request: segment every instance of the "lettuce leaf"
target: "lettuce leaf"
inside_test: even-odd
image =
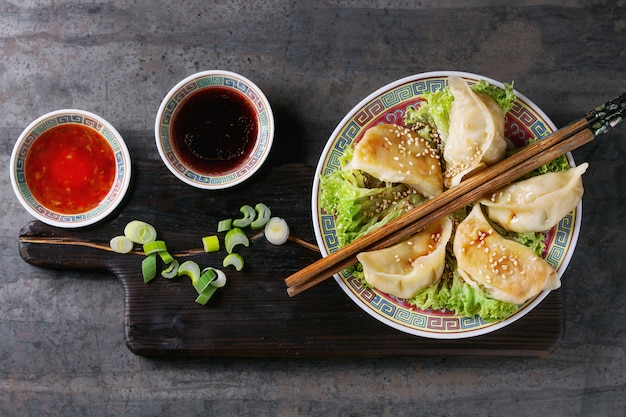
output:
[[[567,158],[565,155],[562,155],[545,164],[525,175],[518,180],[524,180],[536,176],[552,172],[556,172],[569,170],[571,167]],[[537,138],[528,141],[529,144],[533,143],[539,140],[541,140]]]
[[[491,84],[484,80],[480,80],[478,83],[474,84],[470,87],[474,92],[488,95],[495,101],[505,114],[509,110],[510,110],[517,99],[514,92],[514,86],[513,82],[509,84],[504,82],[504,89]]]
[[[418,108],[411,107],[407,109],[404,122],[406,126],[422,123],[427,125],[434,126],[446,137],[449,130],[449,113],[454,97],[447,86],[444,90],[435,92],[428,92],[422,95],[423,101],[421,101]]]
[[[335,214],[335,229],[339,245],[343,246],[398,217],[408,210],[424,202],[425,198],[408,187],[402,184],[392,184],[381,182],[359,170],[341,169],[320,177],[320,205],[326,212]]]
[[[408,126],[423,123],[435,126],[446,138],[449,131],[449,113],[454,97],[447,85],[443,90],[434,92],[428,92],[422,95],[423,100],[420,104],[418,108],[411,107],[406,111],[404,123]],[[511,109],[516,100],[513,83],[509,84],[505,83],[503,88],[498,87],[491,84],[484,80],[480,81],[470,86],[473,91],[487,95],[493,98],[504,113]]]
[[[441,280],[436,284],[418,292],[415,297],[408,301],[409,303],[423,310],[432,309],[437,310],[454,312],[455,315],[465,317],[473,317],[477,315],[484,320],[489,322],[501,320],[507,318],[517,310],[520,306],[513,304],[499,301],[489,297],[487,293],[481,289],[473,287],[467,283],[460,277],[458,273],[454,272],[448,279]]]

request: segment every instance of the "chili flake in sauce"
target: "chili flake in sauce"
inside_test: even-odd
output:
[[[116,167],[114,152],[105,138],[95,130],[81,124],[65,124],[47,130],[35,141],[28,154],[25,163],[26,182],[33,196],[46,208],[62,214],[76,214],[86,212],[96,207],[104,199],[111,187],[115,177]]]

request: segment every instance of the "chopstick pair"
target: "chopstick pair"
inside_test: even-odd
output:
[[[523,148],[518,152],[493,165],[388,223],[286,278],[287,292],[292,297],[314,286],[357,262],[356,255],[362,252],[380,249],[391,246],[418,232],[432,222],[443,216],[463,207],[517,179],[560,156],[581,146],[622,123],[626,115],[626,92],[618,97],[592,110],[584,117],[563,127],[545,138]]]

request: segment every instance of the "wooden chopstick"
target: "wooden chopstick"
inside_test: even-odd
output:
[[[555,132],[548,137],[523,148],[518,152],[462,182],[457,186],[447,190],[394,220],[293,274],[285,279],[288,294],[292,297],[314,286],[356,262],[356,255],[361,252],[379,249],[393,245],[416,233],[433,221],[469,204],[562,155],[594,139],[594,133],[587,128],[589,123],[586,119],[582,119]]]

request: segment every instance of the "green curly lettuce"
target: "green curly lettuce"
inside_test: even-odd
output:
[[[469,87],[476,93],[481,93],[491,97],[498,105],[505,114],[509,109],[510,110],[517,99],[514,90],[514,83],[503,83],[504,88],[493,85],[484,80],[481,80]]]
[[[518,180],[524,180],[532,177],[541,175],[552,172],[566,171],[570,169],[571,167],[567,158],[565,155],[562,155],[523,176]],[[541,140],[536,138],[529,140],[529,144],[533,143],[539,140]]]
[[[412,208],[424,202],[425,198],[410,188],[402,184],[392,184],[381,182],[359,170],[343,169],[320,177],[320,205],[327,212],[335,214],[335,229],[339,245],[343,246],[393,220]]]
[[[453,272],[448,279],[442,279],[438,283],[431,286],[418,292],[415,297],[408,301],[409,303],[423,310],[431,309],[443,311],[453,311],[457,316],[468,317],[473,317],[477,315],[487,322],[492,322],[504,319],[515,313],[519,307],[518,305],[504,302],[491,298],[488,295],[484,290],[471,286],[461,278],[457,272]]]
[[[451,105],[455,98],[447,85],[443,90],[432,92],[427,92],[422,95],[423,100],[420,104],[418,108],[412,108],[407,109],[404,122],[407,126],[422,123],[434,126],[446,137],[449,131],[449,116]],[[505,113],[511,108],[517,99],[515,95],[513,83],[504,83],[504,89],[491,84],[484,80],[481,80],[469,87],[475,92],[484,94],[492,98]]]
[[[423,100],[420,104],[418,108],[411,107],[407,109],[405,116],[405,125],[410,126],[420,123],[427,125],[434,126],[446,136],[449,130],[449,113],[454,97],[447,86],[443,91],[427,92],[422,95]]]

